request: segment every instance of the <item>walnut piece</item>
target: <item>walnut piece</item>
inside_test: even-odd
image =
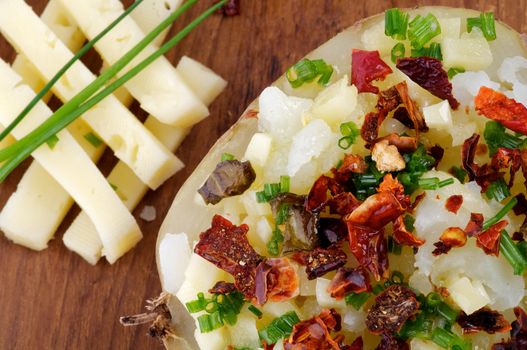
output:
[[[372,150],[372,158],[376,163],[377,169],[382,172],[386,172],[399,171],[404,169],[406,165],[404,160],[398,150],[396,146],[389,144],[388,140],[383,140],[376,143]]]

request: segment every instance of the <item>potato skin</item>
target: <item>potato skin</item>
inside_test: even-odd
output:
[[[238,158],[243,157],[244,152],[252,136],[257,130],[257,121],[258,99],[256,99],[247,108],[237,121],[215,144],[180,189],[159,231],[156,249],[158,271],[161,277],[159,258],[159,244],[165,234],[184,232],[189,236],[189,243],[197,239],[199,233],[207,229],[214,213],[211,206],[205,207],[195,201],[196,192],[213,170],[223,153],[229,153]],[[382,13],[361,20],[343,31],[310,53],[306,57],[322,58],[338,67],[344,72],[350,70],[351,48],[362,48],[361,35],[365,30],[385,19]],[[520,34],[505,24],[497,22],[498,37],[492,47],[493,54],[495,58],[491,70],[496,71],[509,48],[513,48],[516,54],[527,56],[527,36]],[[194,322],[175,296],[170,299],[169,307],[173,315],[178,314],[177,320],[174,328],[183,339],[177,340],[172,339],[164,344],[170,349],[198,349],[197,345],[194,339]],[[407,9],[411,16],[431,12],[437,16],[466,18],[479,16],[479,12],[474,10],[436,6],[429,6],[411,9]],[[293,89],[289,85],[284,75],[271,84],[277,86],[288,94],[295,94]],[[185,220],[190,214],[193,220]],[[510,53],[506,56],[515,55]],[[185,265],[180,268],[185,269]]]

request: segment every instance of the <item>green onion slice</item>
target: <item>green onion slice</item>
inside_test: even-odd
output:
[[[391,53],[391,59],[393,63],[397,63],[397,60],[405,57],[405,47],[403,43],[398,43],[392,48]]]
[[[485,231],[489,229],[490,227],[498,222],[516,205],[518,201],[516,197],[513,197],[511,200],[502,207],[497,214],[483,223],[482,228]]]
[[[460,73],[464,73],[466,69],[462,68],[453,67],[449,69],[447,73],[448,74],[448,78],[451,79],[456,75]]]
[[[500,246],[500,251],[505,257],[512,267],[515,275],[522,275],[527,267],[527,258],[521,251],[511,238],[507,231],[503,230],[501,233]]]
[[[277,341],[290,335],[294,325],[301,321],[298,316],[294,311],[290,311],[279,317],[275,319],[266,327],[258,332],[260,339],[265,341],[268,345],[275,344]]]
[[[494,199],[499,202],[506,198],[510,195],[510,191],[504,179],[500,178],[489,185],[487,190],[486,190],[485,194],[488,199]]]
[[[409,14],[403,11],[398,8],[392,8],[385,11],[385,35],[386,35],[398,40],[405,40],[406,36],[409,18]]]
[[[305,83],[313,82],[318,77],[317,82],[321,85],[326,86],[329,82],[333,72],[333,67],[321,59],[313,60],[305,58],[288,69],[285,76],[293,88],[297,88],[301,86]]]
[[[233,160],[235,159],[234,155],[233,155],[229,153],[223,153],[221,156],[221,161]]]
[[[54,149],[54,148],[59,141],[59,140],[58,136],[54,135],[52,135],[46,142],[50,149]]]
[[[492,41],[496,39],[497,35],[496,36],[495,21],[494,14],[491,12],[482,12],[479,17],[471,18],[467,18],[467,29],[470,33],[474,27],[480,28],[482,32],[487,41]]]
[[[440,25],[437,19],[433,14],[430,13],[425,16],[417,15],[409,24],[408,37],[411,42],[412,47],[417,50],[419,50],[425,46],[429,41],[441,33]]]

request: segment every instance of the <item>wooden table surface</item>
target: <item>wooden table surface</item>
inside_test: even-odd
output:
[[[125,328],[117,322],[120,315],[142,312],[145,299],[156,296],[160,291],[155,258],[155,242],[159,227],[177,191],[213,143],[237,118],[246,105],[285,70],[305,54],[359,19],[380,12],[389,7],[409,7],[417,5],[442,5],[471,8],[495,12],[496,16],[518,30],[527,31],[527,0],[501,0],[487,1],[467,0],[421,1],[343,0],[242,0],[242,16],[228,18],[215,15],[193,33],[168,55],[174,63],[183,55],[188,55],[206,64],[229,81],[228,87],[210,108],[211,116],[196,126],[176,153],[187,166],[156,191],[148,194],[135,212],[137,218],[144,205],[155,205],[158,217],[152,222],[139,221],[145,237],[138,246],[112,266],[104,262],[93,267],[63,246],[61,237],[67,225],[78,212],[78,207],[72,210],[47,250],[35,252],[13,244],[0,234],[0,349],[150,349],[163,348],[160,344],[146,335],[147,327]],[[0,208],[4,205],[23,172],[24,166],[0,186]],[[0,56],[10,61],[14,58],[14,52],[4,40],[0,38]],[[101,168],[106,174],[116,161],[111,154],[106,154],[101,161]],[[27,0],[39,14],[48,0]],[[194,15],[213,1],[202,1],[182,21],[188,21],[190,14]],[[97,61],[96,55],[92,55],[87,61]]]

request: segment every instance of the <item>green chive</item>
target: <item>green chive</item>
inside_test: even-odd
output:
[[[290,191],[290,177],[288,176],[280,176],[280,192],[285,193]]]
[[[340,131],[343,136],[343,137],[339,139],[338,144],[340,148],[344,149],[348,149],[351,145],[355,143],[356,138],[360,135],[360,131],[356,124],[352,121],[348,121],[350,122],[342,123],[340,126]]]
[[[454,180],[453,178],[450,178],[443,180],[438,183],[438,187],[441,188],[445,187],[449,185],[454,184]]]
[[[441,61],[443,60],[442,54],[441,47],[439,43],[431,43],[429,47],[424,47],[420,49],[412,49],[411,52],[411,56],[414,57],[429,57],[434,58]]]
[[[467,176],[467,171],[462,168],[457,166],[453,166],[450,170],[450,171],[454,177],[458,179],[462,184],[465,183],[465,180]]]
[[[87,133],[83,136],[93,147],[98,148],[103,142],[101,139],[96,136],[93,132],[88,132],[90,133]]]
[[[431,178],[420,178],[418,181],[418,186],[425,190],[436,190],[438,187],[440,181],[439,178],[435,177]]]
[[[305,58],[288,69],[285,76],[293,88],[297,88],[301,86],[305,83],[313,82],[318,77],[320,78],[316,81],[320,84],[324,86],[328,84],[333,72],[333,67],[321,59],[313,60]]]
[[[442,302],[437,305],[436,310],[438,314],[446,320],[449,324],[453,324],[456,320],[458,316],[458,312],[452,308],[446,303]]]
[[[411,215],[407,214],[403,217],[403,221],[407,230],[412,233],[415,229],[414,225],[416,218]]]
[[[460,73],[464,73],[466,69],[462,68],[453,67],[449,69],[447,73],[449,78],[450,79],[451,79],[456,75]]]
[[[500,178],[489,185],[487,190],[486,190],[485,194],[488,199],[494,199],[499,202],[506,198],[510,195],[510,192],[508,187],[504,179]]]
[[[204,310],[204,306],[202,302],[199,300],[196,300],[188,302],[185,304],[189,313],[196,313]]]
[[[258,331],[260,339],[264,341],[269,345],[274,344],[279,340],[286,337],[290,335],[294,325],[301,321],[298,316],[294,311],[291,311],[273,320],[268,326],[263,329]]]
[[[391,284],[403,284],[404,282],[404,276],[402,272],[395,270],[397,271],[393,271],[390,277],[390,280]]]
[[[500,246],[500,252],[502,253],[513,268],[515,275],[522,275],[527,267],[527,259],[522,253],[518,247],[511,238],[507,232],[504,229],[501,233]]]
[[[419,50],[432,39],[441,33],[440,25],[437,19],[433,14],[429,13],[429,14],[425,16],[417,15],[409,24],[408,37],[411,42],[413,48]]]
[[[518,201],[516,197],[513,197],[510,201],[503,206],[496,215],[484,222],[482,228],[485,231],[498,222],[516,205]]]
[[[441,296],[438,293],[434,292],[430,292],[426,297],[426,303],[428,307],[434,308],[438,306],[442,301],[442,300]]]
[[[54,149],[54,148],[59,141],[59,139],[56,135],[52,135],[49,139],[46,140],[46,142],[50,149]]]
[[[0,170],[0,181],[4,180],[9,174],[13,170],[35,150],[53,135],[57,133],[94,106],[140,72],[158,58],[166,53],[179,42],[188,35],[191,31],[219,8],[225,4],[227,0],[222,0],[200,15],[161,47],[122,76],[103,88],[111,79],[141,52],[168,26],[191,6],[195,4],[197,0],[188,0],[135,46],[113,65],[78,94],[60,108],[50,117],[37,128],[12,145],[0,150],[0,162],[5,160]],[[96,96],[90,97],[97,92]]]
[[[398,40],[405,40],[406,38],[407,26],[408,28],[409,14],[404,12],[397,8],[392,8],[385,11],[385,35],[386,35]]]
[[[355,310],[360,310],[362,307],[368,300],[371,296],[371,293],[363,292],[359,293],[355,293],[351,293],[346,295],[345,297],[345,301],[347,305],[351,305]]]
[[[221,156],[221,161],[235,160],[233,159],[235,159],[234,155],[233,155],[229,153],[223,153]]]
[[[263,314],[264,313],[253,305],[250,305],[248,308],[248,310],[252,313],[258,318],[262,318]]]
[[[494,121],[490,121],[485,124],[484,132],[483,135],[488,147],[489,151],[489,155],[492,157],[497,151],[501,147],[508,148],[512,149],[520,147],[524,141],[524,139],[515,135],[507,133],[505,127],[501,123]]]
[[[468,32],[471,32],[474,27],[478,27],[482,32],[487,41],[492,41],[496,39],[495,20],[493,12],[482,12],[479,17],[473,18],[467,18],[467,26]]]
[[[197,318],[201,334],[202,333],[206,333],[210,332],[214,329],[212,325],[210,315],[208,314],[203,314],[205,315],[201,315]]]
[[[389,236],[388,239],[388,243],[387,248],[388,246],[388,252],[395,255],[400,255],[402,252],[402,246],[396,243],[392,236]]]
[[[25,117],[34,107],[51,89],[55,84],[65,73],[70,67],[82,57],[102,38],[134,10],[137,6],[143,2],[143,0],[136,0],[133,4],[92,40],[88,41],[54,76],[50,80],[37,94],[12,122],[0,133],[0,141],[4,139]]]
[[[377,295],[384,291],[384,287],[380,284],[376,284],[378,285],[375,285],[372,289],[373,294],[376,295]]]
[[[397,63],[397,60],[405,57],[405,47],[403,43],[398,43],[392,48],[391,53],[391,59],[393,63]]]

